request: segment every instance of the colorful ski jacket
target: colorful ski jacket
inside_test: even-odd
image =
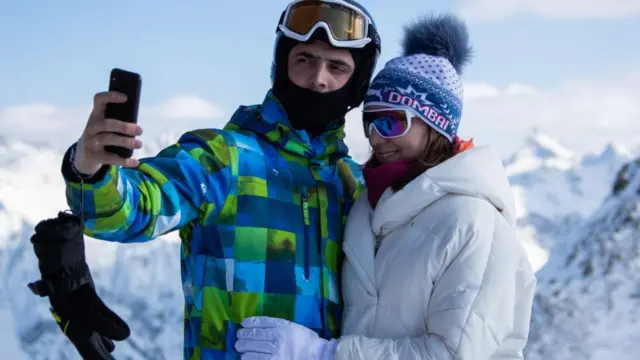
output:
[[[363,187],[360,166],[347,156],[343,127],[311,140],[302,132],[292,129],[280,104],[270,91],[262,105],[240,106],[223,130],[204,129],[187,132],[173,145],[151,158],[144,158],[136,169],[111,168],[103,179],[93,184],[81,184],[67,180],[67,201],[72,210],[84,212],[87,235],[99,239],[125,243],[150,241],[160,235],[179,229],[181,239],[182,277],[185,298],[184,359],[237,359],[234,345],[239,322],[249,316],[262,315],[288,319],[312,329],[325,338],[337,337],[341,324],[341,304],[338,282],[343,228],[350,208]],[[84,207],[80,209],[81,191],[84,192]]]

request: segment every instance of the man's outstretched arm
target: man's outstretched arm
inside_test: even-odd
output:
[[[155,157],[141,159],[137,168],[123,168],[112,165],[106,165],[89,179],[82,179],[73,171],[72,158],[75,144],[67,152],[63,161],[62,172],[65,178],[67,203],[74,212],[83,215],[85,223],[85,233],[91,237],[118,242],[143,242],[179,228],[200,215],[204,217],[215,216],[224,203],[231,185],[231,173],[230,166],[232,150],[226,143],[222,134],[215,130],[199,130],[185,133],[177,143],[163,150]]]

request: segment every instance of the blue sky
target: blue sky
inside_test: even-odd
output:
[[[89,106],[94,93],[106,89],[110,68],[120,67],[141,73],[143,77],[143,104],[156,104],[179,94],[189,94],[217,104],[228,114],[238,105],[260,102],[269,86],[269,70],[276,22],[287,0],[185,1],[150,0],[97,2],[76,0],[42,1],[29,0],[17,1],[0,0],[0,109],[39,103],[62,108]],[[637,16],[598,18],[599,9],[593,9],[595,15],[547,17],[568,10],[543,8],[523,11],[500,19],[475,19],[468,22],[471,39],[475,49],[475,59],[465,74],[465,82],[503,88],[515,83],[530,86],[543,91],[556,91],[562,84],[578,80],[615,85],[640,66],[640,47],[634,45],[640,32],[639,8],[630,0],[629,11]],[[458,11],[465,3],[440,0],[362,0],[376,19],[383,41],[382,62],[398,54],[402,26],[419,14],[431,11]],[[500,5],[501,0],[468,0],[488,7]],[[8,123],[0,121],[0,128]]]

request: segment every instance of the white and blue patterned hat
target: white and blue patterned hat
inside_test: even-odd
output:
[[[365,98],[364,105],[383,105],[410,109],[416,112],[422,120],[452,142],[456,137],[462,114],[463,85],[460,76],[463,66],[471,59],[472,49],[469,45],[467,28],[463,22],[451,14],[426,17],[404,28],[405,33],[402,42],[404,55],[388,61],[372,82]]]

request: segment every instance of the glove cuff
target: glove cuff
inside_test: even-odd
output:
[[[60,212],[56,218],[44,220],[37,224],[35,228],[35,233],[31,238],[35,254],[38,259],[38,264],[42,279],[47,279],[66,276],[76,276],[86,273],[85,254],[83,228],[80,218],[76,215],[71,213]]]
[[[54,297],[66,295],[76,290],[86,284],[90,284],[93,288],[93,280],[89,269],[86,263],[84,263],[78,268],[74,269],[69,273],[64,274],[60,276],[51,277],[47,277],[32,283],[28,284],[29,289],[35,294],[44,297],[50,296]]]

